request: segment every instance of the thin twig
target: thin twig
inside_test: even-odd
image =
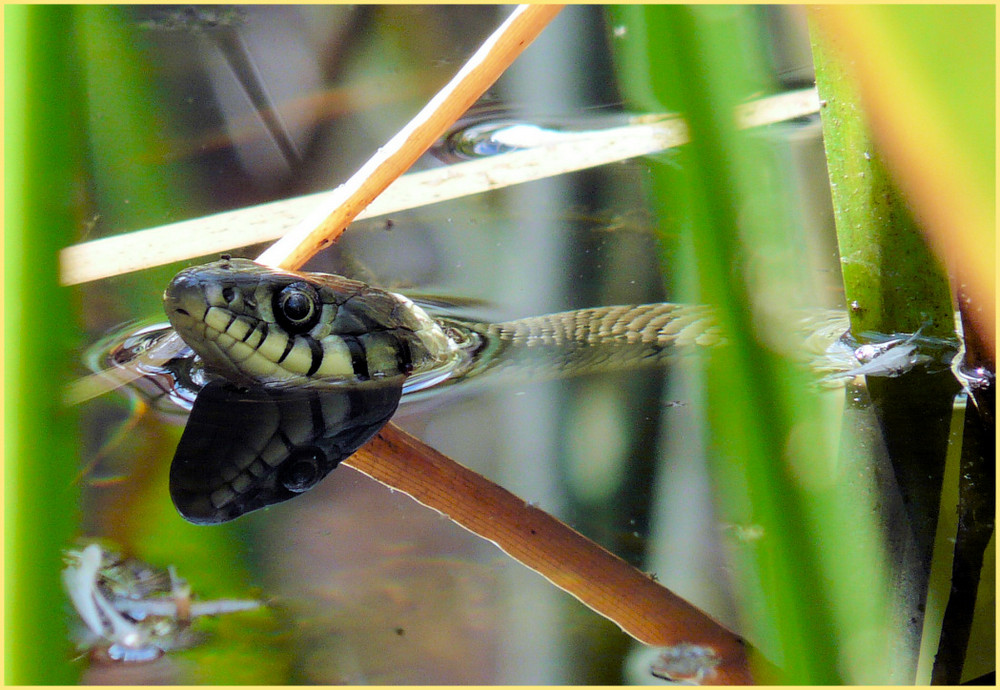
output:
[[[563,7],[559,5],[520,5],[483,44],[456,75],[421,111],[346,182],[334,191],[327,203],[259,256],[257,260],[260,264],[291,269],[298,268],[320,249],[329,245],[365,207],[411,166],[496,80]]]
[[[617,162],[679,146],[687,141],[686,127],[679,118],[667,119],[663,116],[644,116],[638,124],[585,132],[571,141],[561,141],[473,161],[402,175],[357,216],[357,220],[381,216],[535,180]],[[319,206],[327,210],[335,192],[326,191],[85,242],[63,249],[60,256],[62,284],[73,285],[277,239]],[[819,112],[819,102],[814,88],[771,96],[739,106],[736,122],[741,129],[772,124]]]

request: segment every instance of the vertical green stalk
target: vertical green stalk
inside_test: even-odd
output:
[[[809,287],[797,249],[801,244],[780,193],[790,184],[759,138],[735,131],[734,106],[766,89],[756,42],[759,28],[751,7],[637,7],[621,11],[627,37],[646,42],[642,60],[633,60],[623,82],[646,79],[657,101],[643,106],[680,110],[690,126],[691,142],[678,153],[679,173],[671,172],[658,180],[659,205],[670,214],[683,216],[694,264],[694,289],[683,297],[713,304],[729,343],[706,354],[706,384],[712,449],[709,459],[721,521],[745,536],[729,543],[745,634],[759,652],[754,669],[757,682],[815,684],[884,681],[879,663],[887,649],[884,558],[877,540],[870,505],[856,495],[844,464],[837,459],[837,417],[828,413],[840,403],[822,398],[809,374],[794,364],[794,309],[808,303]]]
[[[923,327],[923,336],[954,337],[954,321],[948,280],[942,265],[929,249],[905,202],[890,178],[877,142],[873,141],[864,117],[858,92],[842,59],[838,59],[829,41],[813,29],[811,33],[818,90],[823,104],[821,113],[845,290],[850,310],[852,330],[856,337],[863,338],[864,333],[912,333]]]
[[[929,248],[904,199],[889,176],[877,142],[870,133],[860,96],[847,66],[850,58],[835,37],[823,35],[813,24],[811,34],[819,95],[823,101],[822,121],[845,291],[854,336],[863,342],[869,333],[912,333],[919,330],[923,336],[954,339],[955,330],[951,290],[943,266]],[[935,538],[957,383],[948,369],[931,375],[917,370],[899,378],[868,377],[867,389],[879,419],[882,435],[906,510],[909,528],[915,543],[916,559],[911,572],[895,576],[908,585],[900,596],[919,603],[912,617],[922,619],[935,549]],[[892,8],[903,24],[911,8]],[[950,558],[949,552],[939,550],[937,557]]]
[[[688,120],[692,139],[683,162],[688,171],[682,188],[692,214],[691,240],[697,269],[697,300],[712,304],[732,344],[707,356],[708,404],[716,480],[724,503],[722,514],[733,524],[762,528],[767,537],[737,557],[749,579],[743,583],[744,595],[756,621],[749,630],[782,670],[782,679],[799,683],[838,683],[842,680],[832,660],[836,657],[827,598],[821,587],[818,566],[805,526],[806,518],[781,458],[793,423],[783,412],[785,402],[776,386],[779,377],[792,373],[755,334],[748,270],[754,258],[740,233],[745,202],[755,198],[767,204],[766,198],[746,188],[753,173],[751,142],[735,134],[732,115],[741,95],[752,93],[759,85],[746,53],[738,57],[725,45],[749,47],[740,9],[707,8],[669,8],[662,15],[663,50],[673,59],[677,77],[668,87]],[[755,411],[771,410],[773,424],[758,424]]]
[[[69,36],[72,32],[71,9],[59,6],[6,6],[5,11],[5,268],[4,272],[5,352],[5,679],[8,684],[73,684],[79,675],[71,663],[65,612],[66,600],[60,583],[61,551],[71,541],[77,521],[78,494],[72,482],[77,465],[76,420],[73,411],[61,405],[62,389],[71,372],[69,352],[75,345],[70,292],[58,284],[58,250],[70,242],[79,219],[81,147],[76,73]]]

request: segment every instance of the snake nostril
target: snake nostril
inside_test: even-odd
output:
[[[190,314],[187,310],[180,308],[178,308],[174,311],[177,313],[186,316],[190,316]]]
[[[197,275],[187,268],[176,275],[169,284],[166,290],[166,295],[177,295],[201,289],[201,283]]]

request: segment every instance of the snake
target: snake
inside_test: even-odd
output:
[[[243,259],[226,259],[180,271],[164,292],[164,306],[174,330],[197,352],[208,369],[233,381],[282,388],[364,387],[406,378],[409,390],[477,375],[501,367],[516,367],[533,375],[546,371],[551,375],[637,367],[656,363],[688,345],[712,346],[721,343],[722,335],[707,307],[666,303],[589,308],[499,323],[485,323],[442,316],[435,318],[405,296],[333,274],[280,271]]]
[[[312,488],[391,419],[403,395],[504,370],[538,379],[659,365],[683,352],[724,345],[727,341],[708,306],[666,303],[594,307],[494,323],[435,313],[405,296],[338,275],[282,270],[224,254],[220,260],[181,270],[168,285],[162,299],[170,326],[191,350],[146,376],[160,395],[191,411],[170,467],[170,494],[182,517],[197,524],[217,524],[294,497]],[[828,361],[849,325],[844,311],[826,310],[810,314],[801,330],[810,333],[799,348]],[[127,364],[144,345],[116,349],[111,356],[117,365]],[[842,357],[832,368],[845,368]],[[171,332],[160,328],[155,337]]]

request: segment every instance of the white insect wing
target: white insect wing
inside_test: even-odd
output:
[[[894,339],[883,343],[863,345],[854,350],[854,357],[861,365],[846,371],[831,374],[824,380],[832,380],[840,378],[852,378],[858,376],[878,376],[887,377],[898,376],[909,371],[916,365],[931,360],[929,356],[917,353],[918,348],[914,341],[919,336],[919,332],[906,339]]]

